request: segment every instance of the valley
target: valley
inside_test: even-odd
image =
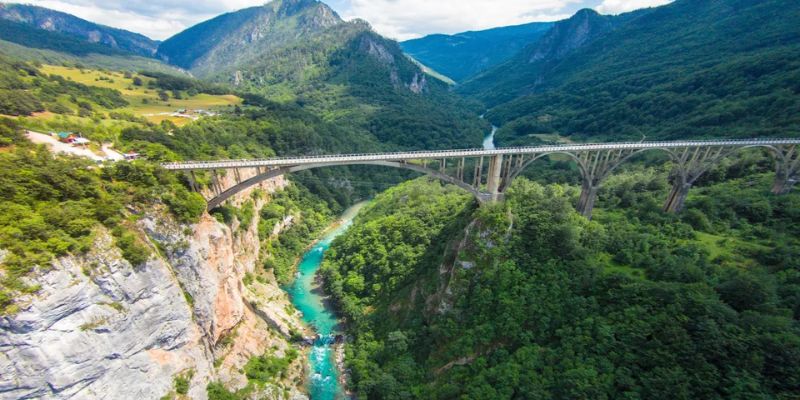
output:
[[[342,342],[336,338],[342,338],[343,332],[328,299],[322,293],[317,274],[325,254],[335,238],[345,233],[352,223],[353,218],[366,203],[359,203],[346,210],[331,229],[304,254],[297,267],[297,275],[287,291],[293,303],[302,314],[305,322],[314,328],[316,335],[310,354],[310,385],[309,396],[314,399],[333,400],[344,396],[346,382],[340,359]]]
[[[158,7],[169,7],[177,21],[194,15],[191,23],[154,38],[74,16],[66,9],[0,2],[0,302],[0,399],[324,400],[363,399],[793,399],[800,396],[800,177],[800,5],[790,0],[677,0],[651,7],[611,10],[610,2],[528,10],[496,28],[452,27],[445,33],[397,41],[387,36],[393,20],[411,30],[448,21],[388,13],[373,22],[355,17],[351,2],[276,0],[257,6],[189,4],[114,5],[153,22]],[[84,3],[97,16],[109,5]],[[473,9],[459,2],[464,20]],[[498,2],[498,15],[511,5]]]

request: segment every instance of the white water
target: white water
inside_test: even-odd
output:
[[[495,148],[494,140],[494,136],[498,128],[496,126],[492,125],[492,129],[489,135],[486,136],[483,142],[483,148],[486,150],[494,150]]]
[[[488,150],[493,150],[496,148],[494,142],[494,138],[495,134],[498,129],[499,128],[493,125],[492,124],[491,131],[484,139],[483,144],[483,149]],[[484,119],[485,114],[480,115],[480,119]]]

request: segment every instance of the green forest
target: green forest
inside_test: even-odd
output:
[[[533,46],[514,59],[459,87],[460,92],[482,100],[490,109],[486,117],[502,128],[497,135],[499,145],[530,143],[530,135],[556,133],[583,141],[640,140],[722,137],[793,136],[800,130],[799,110],[800,72],[797,22],[800,15],[798,3],[779,0],[759,1],[717,0],[695,1],[681,0],[670,5],[613,17],[610,21],[618,27],[557,58],[531,61]]]
[[[346,235],[334,242],[322,273],[354,340],[347,348],[347,363],[358,399],[442,398],[499,399],[503,398],[604,399],[620,398],[741,399],[794,398],[800,389],[800,279],[795,258],[800,250],[797,220],[800,195],[768,196],[772,176],[764,159],[756,155],[732,161],[714,171],[690,196],[686,213],[677,216],[664,213],[660,209],[667,192],[667,168],[635,164],[611,178],[601,191],[596,219],[588,222],[573,210],[579,188],[560,184],[543,184],[521,179],[513,185],[504,204],[476,208],[471,197],[423,178],[406,183],[377,196]]]

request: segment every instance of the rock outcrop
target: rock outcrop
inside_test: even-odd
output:
[[[245,277],[254,272],[260,256],[260,243],[257,230],[259,209],[268,202],[268,196],[252,196],[245,192],[246,198],[257,197],[255,219],[247,228],[223,225],[207,214],[194,226],[176,224],[162,209],[147,210],[136,223],[141,235],[153,244],[153,257],[143,265],[133,266],[123,259],[110,234],[98,228],[94,249],[86,255],[63,257],[47,268],[40,269],[33,279],[41,288],[38,293],[20,303],[20,313],[0,318],[0,398],[117,399],[139,398],[144,399],[159,398],[174,391],[175,375],[191,376],[188,394],[191,399],[205,399],[207,383],[218,380],[233,390],[245,387],[247,380],[240,371],[251,357],[269,352],[281,357],[290,347],[289,336],[304,329],[297,313],[293,311],[286,295],[268,274],[245,286]],[[298,357],[282,381],[262,388],[260,396],[268,398],[303,398],[304,357]],[[276,180],[264,184],[260,189],[268,192],[286,185],[284,180]]]

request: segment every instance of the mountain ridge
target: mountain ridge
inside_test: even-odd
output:
[[[529,44],[508,61],[468,80],[460,87],[460,91],[465,94],[481,96],[490,105],[509,99],[542,84],[542,79],[549,69],[556,67],[560,61],[572,53],[604,35],[630,19],[647,11],[641,11],[615,16],[602,15],[591,9],[581,9],[568,19],[557,22],[535,42]],[[495,97],[487,97],[479,91],[485,87],[491,87],[496,82],[504,83],[508,76],[522,76],[505,86],[493,88],[499,94]]]
[[[315,0],[277,0],[262,6],[252,7],[224,14],[197,24],[165,40],[159,47],[157,54],[159,58],[203,76],[208,76],[220,73],[226,66],[246,62],[250,59],[258,58],[279,47],[297,39],[301,36],[314,34],[343,22],[333,10],[323,3]]]
[[[740,0],[712,0],[698,1],[678,0],[667,5],[613,17],[627,17],[612,29],[557,59],[543,59],[530,64],[525,54],[459,87],[461,93],[481,100],[491,109],[486,115],[495,125],[502,126],[496,138],[506,145],[530,142],[531,135],[546,134],[575,135],[585,140],[627,140],[643,138],[679,139],[689,137],[749,137],[761,135],[775,136],[800,129],[795,110],[800,110],[800,88],[796,83],[800,76],[800,66],[796,61],[800,55],[800,3],[782,0],[769,0],[756,3]]]
[[[526,24],[493,28],[484,30],[460,32],[452,35],[440,34],[432,34],[421,38],[404,41],[400,43],[404,51],[427,66],[457,81],[461,81],[500,63],[507,60],[528,44],[535,41],[551,27],[554,23],[546,22],[534,22]]]
[[[57,33],[79,39],[91,44],[100,45],[113,49],[148,57],[155,55],[159,42],[151,39],[141,34],[99,24],[80,18],[70,14],[38,6],[12,3],[0,3],[0,19],[28,26],[43,31]],[[14,38],[9,36],[4,39],[14,42]]]

